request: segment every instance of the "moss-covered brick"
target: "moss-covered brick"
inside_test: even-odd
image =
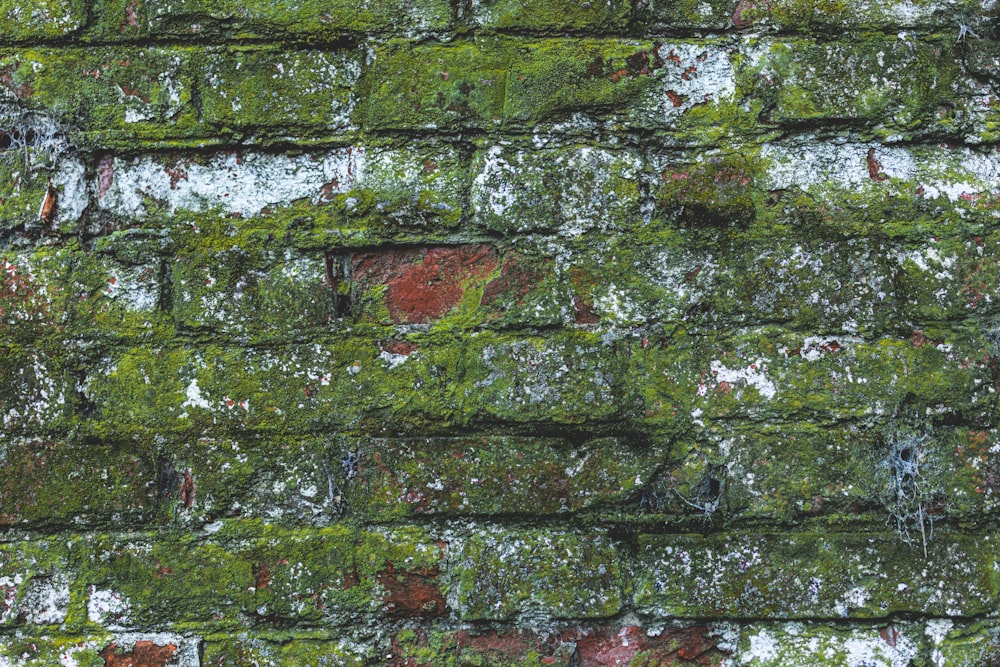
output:
[[[156,336],[170,335],[169,314],[165,309],[164,292],[169,289],[170,268],[167,252],[169,241],[162,233],[127,230],[110,234],[96,240],[91,250],[75,249],[70,279],[75,299],[72,312],[72,329],[78,335],[86,335],[95,339],[148,340]]]
[[[465,544],[455,571],[459,615],[464,620],[509,620],[524,615],[541,614],[549,618],[566,619],[602,618],[615,615],[622,607],[622,573],[617,551],[604,531],[573,532],[572,531],[504,530],[484,530],[473,535]]]
[[[243,623],[243,613],[253,595],[247,589],[253,583],[252,560],[247,555],[217,543],[199,541],[193,536],[178,535],[154,540],[140,533],[116,535],[88,535],[73,546],[82,556],[77,586],[83,587],[86,601],[86,619],[89,624],[115,630],[142,629],[146,631],[188,627],[210,628],[214,627],[239,628]]]
[[[133,147],[136,139],[156,141],[188,136],[196,132],[196,109],[192,104],[191,79],[185,68],[192,57],[190,49],[129,47],[121,49],[100,48],[86,49],[32,49],[0,54],[0,68],[8,73],[3,77],[8,95],[21,100],[20,104],[47,113],[64,122],[70,142],[80,147],[99,145]]]
[[[305,433],[331,429],[373,428],[375,433],[404,433],[424,428],[429,433],[469,419],[486,417],[478,403],[467,411],[459,407],[466,400],[463,387],[483,378],[469,379],[463,372],[469,355],[481,352],[448,342],[416,345],[404,354],[384,351],[376,342],[363,338],[351,338],[324,345],[246,348],[211,345],[200,348],[158,348],[138,347],[116,352],[93,364],[94,372],[87,374],[82,387],[94,411],[88,427],[101,434],[134,432],[223,433],[248,431]],[[571,392],[568,384],[563,390],[582,405],[584,389]]]
[[[416,617],[432,618],[447,613],[440,572],[448,545],[431,541],[423,531],[413,528],[379,531],[335,526],[307,532],[293,532],[268,529],[258,537],[252,550],[254,562],[248,613],[259,620],[280,619],[292,622],[328,623],[355,620],[371,614],[393,618]]]
[[[228,50],[211,52],[205,58],[199,85],[201,93],[201,120],[216,132],[247,132],[259,135],[267,133],[270,126],[279,126],[281,135],[286,136],[290,132],[334,132],[348,128],[352,106],[351,89],[360,74],[360,54],[317,51],[274,51],[234,47]]]
[[[765,2],[744,0],[730,3],[734,5],[731,18],[733,26],[740,29],[777,30],[784,32],[800,32],[808,34],[835,32],[891,30],[902,28],[905,35],[918,26],[921,31],[958,32],[956,19],[960,16],[973,17],[982,10],[976,3],[965,0],[953,3],[936,0],[920,0],[913,2],[902,0],[847,2],[840,0],[772,0]]]
[[[64,249],[45,248],[30,252],[5,252],[0,255],[0,340],[5,343],[20,342],[25,343],[45,337],[57,337],[63,335],[68,320],[71,303],[66,285],[67,269],[72,253]]]
[[[425,515],[488,515],[528,513],[535,515],[561,513],[622,503],[639,491],[664,454],[664,448],[622,438],[596,439],[577,445],[563,440],[501,437],[452,439],[379,439],[359,444],[358,478],[348,494],[351,511],[378,520],[399,516]]]
[[[5,379],[0,389],[0,418],[2,422],[2,432],[23,434],[66,433],[71,417],[71,409],[75,396],[70,370],[65,357],[48,349],[12,344],[0,346],[0,376]]]
[[[676,405],[683,400],[699,419],[742,419],[767,420],[781,415],[781,419],[824,420],[852,419],[868,414],[890,414],[904,403],[931,409],[937,414],[955,414],[974,421],[988,420],[995,402],[990,367],[979,346],[924,345],[912,338],[883,338],[868,342],[848,336],[809,336],[760,332],[728,341],[680,338],[663,348],[652,344],[638,356],[636,373],[652,372],[647,399],[653,405]],[[670,369],[671,383],[660,383],[655,368]]]
[[[478,336],[467,347],[465,356],[465,375],[457,390],[461,397],[465,416],[474,420],[498,420],[515,423],[546,422],[577,424],[608,422],[623,423],[634,417],[638,406],[634,389],[627,379],[629,347],[621,341],[605,341],[598,333],[576,332],[545,338],[533,336],[507,337]]]
[[[638,667],[697,664],[714,665],[727,653],[716,648],[717,639],[706,626],[674,626],[657,630],[634,625],[612,623],[591,627],[576,625],[554,632],[546,632],[531,628],[477,628],[449,631],[404,628],[392,637],[390,667],[412,664],[429,664],[446,666],[483,665],[510,667],[517,665],[568,667],[577,664],[617,664]]]
[[[6,476],[0,483],[0,524],[22,527],[48,525],[70,525],[96,527],[112,523],[117,527],[153,518],[157,504],[156,471],[152,452],[118,445],[75,445],[70,443],[39,440],[25,440],[6,443],[2,450]]]
[[[52,632],[17,639],[0,648],[0,659],[6,659],[19,666],[32,667],[66,663],[80,667],[126,667],[130,665],[145,667],[166,667],[175,665],[185,667],[198,664],[200,638],[160,632],[111,632],[83,634]]]
[[[903,544],[895,534],[827,533],[794,533],[723,537],[669,536],[642,536],[639,540],[639,566],[636,579],[635,601],[638,613],[652,619],[674,617],[716,618],[730,616],[779,619],[885,618],[902,610],[920,609],[923,613],[944,616],[976,615],[993,606],[996,598],[995,545],[991,539],[939,533],[936,540],[928,541],[926,561],[920,546]]]
[[[306,636],[289,639],[286,634],[262,635],[245,633],[238,636],[227,634],[211,635],[206,637],[202,660],[204,664],[217,665],[221,667],[249,667],[272,664],[288,667],[313,667],[319,665],[336,665],[340,667],[362,667],[375,659],[374,649],[361,646],[348,640]]]
[[[179,327],[186,330],[205,331],[226,334],[241,340],[286,340],[337,329],[337,321],[347,304],[347,296],[338,293],[336,272],[322,253],[302,254],[287,250],[268,249],[256,250],[247,244],[246,248],[235,245],[227,249],[202,250],[189,245],[174,257],[170,268],[173,291],[173,315]],[[267,245],[266,237],[260,245]]]
[[[645,7],[640,8],[640,15],[645,25],[667,29],[705,29],[719,31],[731,27],[733,14],[739,2],[734,0],[652,0]]]
[[[450,8],[447,0],[393,0],[362,4],[346,0],[310,0],[303,2],[269,2],[265,0],[174,0],[152,3],[139,0],[101,0],[93,4],[96,18],[93,33],[96,38],[117,41],[127,41],[149,37],[206,40],[224,40],[232,38],[279,39],[328,39],[361,33],[376,32],[405,33],[446,29],[451,21]]]
[[[596,229],[606,231],[636,223],[640,217],[640,195],[643,167],[637,155],[630,151],[612,151],[588,146],[556,149],[529,150],[497,145],[480,150],[474,159],[473,170],[476,174],[471,191],[471,204],[475,222],[492,231],[509,234],[536,231],[555,231],[573,237]]]
[[[358,109],[359,122],[367,130],[410,129],[432,129],[449,130],[464,127],[492,129],[500,126],[503,115],[504,93],[509,57],[510,41],[484,38],[471,41],[456,42],[446,46],[413,46],[407,43],[391,42],[375,51],[373,63],[365,75],[364,100]]]
[[[16,42],[65,38],[79,31],[87,22],[87,4],[81,0],[5,0],[0,6],[0,41],[7,43]]]
[[[173,513],[173,520],[182,525],[198,526],[230,518],[259,519],[291,525],[328,525],[346,515],[354,515],[363,501],[352,480],[358,468],[350,444],[342,444],[340,438],[307,437],[301,438],[286,436],[276,438],[244,436],[237,438],[203,437],[164,445],[158,463],[163,505]]]
[[[566,298],[564,286],[556,270],[554,257],[539,255],[534,252],[523,252],[509,250],[503,254],[498,274],[485,285],[480,305],[490,326],[502,328],[543,327],[561,324],[569,320],[569,305]]]
[[[343,245],[363,246],[395,235],[433,234],[454,226],[461,219],[465,176],[455,148],[432,143],[419,149],[403,150],[383,146],[359,147],[308,153],[268,153],[257,151],[229,151],[200,155],[170,155],[135,158],[105,157],[99,162],[96,187],[100,209],[124,220],[139,218],[148,225],[173,227],[172,237],[182,244],[221,249],[240,245],[249,250],[266,245],[272,251],[275,238],[318,252]],[[239,218],[258,218],[251,224],[239,223]]]
[[[963,623],[948,619],[910,620],[895,619],[881,623],[859,623],[799,622],[748,624],[739,629],[736,649],[742,663],[758,667],[773,666],[804,667],[818,665],[855,664],[898,664],[943,661],[947,664],[987,664],[997,656],[996,629],[989,623]]]
[[[932,132],[962,136],[970,129],[968,122],[978,113],[975,84],[962,79],[956,54],[949,45],[921,42],[908,38],[886,42],[881,40],[820,44],[805,40],[772,42],[763,40],[749,55],[739,77],[739,90],[762,101],[764,108],[760,117],[763,122],[780,126],[823,121],[834,121],[875,130],[880,136],[913,137]]]
[[[353,307],[361,318],[400,324],[422,324],[438,320],[468,302],[467,306],[476,307],[482,299],[481,295],[487,281],[496,271],[499,261],[496,249],[488,244],[469,244],[465,245],[422,248],[390,249],[354,255],[350,260],[350,272],[354,294]]]
[[[70,584],[73,572],[66,542],[32,541],[25,540],[3,544],[0,550],[0,627],[4,628],[40,626],[56,626],[65,622],[68,616],[71,600]]]
[[[653,193],[656,209],[666,217],[683,225],[697,226],[740,227],[748,225],[755,217],[756,211],[753,193],[755,182],[756,163],[744,152],[738,155],[709,156],[694,165],[681,166],[671,159],[669,166],[658,170],[659,174]]]
[[[487,29],[508,30],[590,30],[598,32],[623,29],[629,19],[631,4],[628,0],[599,0],[584,3],[568,0],[541,3],[528,0],[472,0],[472,15],[477,24]]]

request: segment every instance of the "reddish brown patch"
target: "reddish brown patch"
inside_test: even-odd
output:
[[[124,31],[131,27],[133,28],[138,27],[138,4],[137,0],[130,0],[125,9],[125,19],[121,25],[121,30]]]
[[[385,303],[393,323],[425,323],[442,317],[458,304],[465,292],[468,282],[474,279],[482,279],[496,269],[498,261],[495,249],[489,244],[472,244],[463,246],[399,249],[354,256],[352,260],[352,275],[361,286],[383,284],[387,286]]]
[[[47,225],[51,225],[55,218],[57,210],[58,191],[50,179],[47,186],[46,191],[39,214],[42,221]]]
[[[574,319],[577,324],[592,324],[599,323],[600,317],[592,310],[592,306],[586,302],[583,298],[578,295],[573,295]]]
[[[896,646],[899,633],[892,624],[880,629],[879,632],[880,637],[885,641],[888,646],[892,647]]]
[[[183,476],[180,489],[180,500],[185,509],[190,509],[193,505],[195,494],[195,487],[192,475],[190,469],[186,469]]]
[[[927,338],[924,334],[922,330],[913,330],[910,337],[912,345],[918,349],[920,349],[929,343],[934,344],[932,340]]]
[[[128,97],[134,97],[147,104],[151,103],[151,98],[147,95],[141,93],[138,88],[131,84],[119,82],[117,84],[120,90]]]
[[[888,178],[885,174],[881,173],[882,167],[881,163],[875,157],[875,148],[869,148],[868,150],[866,159],[868,171],[870,179],[877,182],[885,180]]]
[[[486,284],[481,302],[481,306],[489,306],[501,301],[518,303],[545,277],[553,263],[552,259],[535,260],[516,253],[510,253],[505,257],[501,266],[500,275]]]
[[[112,186],[114,174],[114,157],[110,154],[104,156],[99,163],[98,168],[98,194],[99,198],[103,197],[104,193]]]
[[[667,90],[666,95],[674,108],[681,107],[688,97],[678,93],[672,90]]]
[[[418,349],[418,344],[405,341],[390,340],[388,341],[384,341],[379,344],[381,350],[391,354],[408,356]]]
[[[379,576],[380,583],[388,590],[383,598],[387,617],[398,618],[418,616],[423,618],[439,616],[446,612],[446,602],[442,596],[438,582],[439,569],[435,567],[417,571],[397,570],[392,563],[387,563],[387,567]]]
[[[106,667],[165,667],[175,654],[177,649],[176,645],[172,644],[160,646],[150,641],[136,641],[131,652],[120,652],[116,644],[112,642],[97,655],[104,659]]]
[[[15,65],[10,65],[0,69],[0,86],[10,92],[18,99],[24,99],[31,96],[34,92],[32,86],[26,82],[17,82],[14,77]]]
[[[170,179],[170,187],[173,191],[181,180],[188,180],[188,172],[182,167],[176,164],[172,167],[168,167],[164,170],[168,175]]]
[[[752,10],[756,8],[756,3],[752,0],[739,0],[735,9],[731,17],[731,21],[735,27],[739,29],[748,27],[753,24],[753,20],[745,17],[744,13]]]
[[[267,589],[271,582],[271,568],[265,563],[261,562],[256,564],[253,568],[253,572],[255,584],[255,589],[259,591]]]

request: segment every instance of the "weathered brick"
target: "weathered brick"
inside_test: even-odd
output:
[[[57,119],[65,119],[65,132],[71,143],[90,145],[117,145],[133,147],[135,139],[158,140],[188,136],[197,132],[196,110],[192,104],[190,78],[185,69],[192,57],[191,49],[173,48],[131,48],[125,49],[98,48],[82,50],[33,49],[0,55],[0,69],[6,71],[4,88],[8,99],[41,108]]]
[[[170,270],[173,289],[173,312],[176,323],[183,329],[209,331],[230,335],[242,340],[296,339],[308,334],[337,330],[337,321],[348,304],[346,295],[338,293],[339,270],[322,253],[302,254],[270,248],[269,235],[261,232],[255,245],[245,236],[246,242],[227,249],[203,249],[189,245],[174,257]]]
[[[532,150],[511,148],[498,145],[481,150],[474,160],[475,175],[471,192],[471,205],[475,221],[490,230],[506,234],[539,231],[556,231],[571,238],[597,229],[604,232],[634,224],[640,219],[640,183],[643,166],[637,155],[629,151],[614,151],[592,147]]]
[[[94,3],[97,17],[96,35],[102,39],[127,40],[148,37],[186,38],[204,40],[225,40],[233,37],[274,39],[279,37],[306,39],[334,38],[347,34],[373,32],[402,32],[440,30],[446,29],[450,22],[450,6],[445,0],[391,0],[362,5],[344,0],[310,0],[293,4],[251,0],[246,2],[193,0],[174,0],[152,4],[135,0],[101,0]]]
[[[916,3],[899,0],[883,2],[859,2],[849,5],[823,0],[771,0],[767,2],[744,0],[737,2],[730,0],[732,25],[738,29],[777,30],[784,32],[844,32],[864,30],[881,30],[890,31],[897,28],[918,28],[922,30],[958,31],[956,16],[975,16],[981,9],[976,3],[967,1],[948,3],[932,0]]]
[[[157,476],[152,453],[119,446],[74,445],[67,443],[36,440],[25,440],[4,445],[2,450],[6,477],[0,484],[0,524],[18,526],[69,525],[96,527],[111,524],[118,526],[154,518],[158,499]]]
[[[65,433],[71,417],[70,410],[75,394],[65,359],[45,349],[13,345],[0,347],[0,376],[5,379],[4,386],[0,387],[0,414],[3,432],[23,434]]]
[[[919,545],[906,545],[894,534],[788,533],[716,537],[676,536],[641,536],[635,602],[640,615],[651,618],[713,618],[738,616],[777,619],[885,618],[903,609],[920,609],[925,614],[956,616],[979,613],[995,604],[997,591],[992,572],[996,559],[995,546],[990,539],[972,539],[956,534],[938,533],[926,545],[928,555],[926,561]]]
[[[581,3],[570,0],[539,3],[526,3],[519,0],[473,0],[471,10],[474,19],[482,28],[504,30],[551,30],[584,29],[596,31],[623,29],[629,18],[631,3],[627,0],[599,0],[587,3]]]
[[[248,231],[250,243],[257,231],[281,237],[290,236],[294,244],[321,251],[344,244],[366,246],[386,236],[409,233],[432,225],[453,226],[461,218],[464,177],[455,149],[431,144],[420,150],[406,151],[385,147],[356,147],[295,155],[231,150],[202,156],[123,158],[108,156],[100,162],[96,186],[100,209],[121,218],[159,221],[166,217],[182,224],[175,226],[171,235],[182,243],[219,246],[224,241],[199,238],[199,234],[230,237]],[[252,229],[232,220],[257,216]]]
[[[66,278],[66,266],[69,262],[70,253],[58,250],[46,249],[35,253],[7,252],[0,255],[0,340],[7,342],[28,342],[43,337],[63,334],[68,320],[70,301],[67,297]]]
[[[463,305],[467,292],[472,295],[470,307],[477,307],[487,279],[496,271],[499,261],[495,248],[487,244],[467,244],[469,245],[405,249],[389,249],[376,252],[354,255],[350,260],[352,287],[357,294],[355,306],[363,317],[377,321],[386,321],[398,324],[424,324],[440,319]]]
[[[0,6],[0,39],[4,42],[16,42],[65,38],[78,32],[87,22],[87,4],[81,0],[5,0]]]
[[[360,462],[357,480],[348,494],[351,510],[373,519],[417,515],[492,515],[528,513],[534,515],[561,513],[624,502],[640,490],[664,452],[664,448],[620,438],[591,440],[580,444],[554,439],[484,437],[453,439],[381,439],[359,445]]]
[[[406,629],[399,632],[392,639],[389,667],[403,667],[419,660],[433,664],[444,664],[453,657],[462,665],[488,664],[503,667],[515,665],[544,665],[567,667],[578,664],[599,667],[615,667],[626,665],[637,667],[696,665],[717,665],[726,653],[717,648],[707,626],[689,626],[665,628],[657,631],[639,626],[610,624],[603,627],[582,627],[578,625],[561,631],[542,633],[533,629],[523,628],[496,630],[479,629],[430,632],[418,629]]]
[[[282,135],[292,132],[334,132],[348,128],[352,104],[350,93],[360,74],[360,58],[357,54],[316,51],[278,51],[235,48],[208,54],[201,77],[201,117],[206,125],[218,132],[247,131],[264,134],[270,125],[279,126]]]
[[[510,620],[523,615],[542,614],[548,618],[565,619],[601,618],[615,615],[622,607],[622,573],[618,556],[607,534],[601,531],[578,533],[549,530],[503,530],[476,533],[466,542],[455,570],[457,578],[458,612],[462,620]]]
[[[376,659],[375,650],[344,639],[331,639],[307,637],[289,639],[286,635],[250,635],[244,634],[235,637],[229,633],[206,637],[202,664],[215,665],[222,667],[252,667],[258,665],[279,664],[283,667],[310,667],[327,664],[349,667],[362,667]]]
[[[72,254],[73,267],[69,277],[76,298],[72,310],[72,330],[78,335],[84,335],[97,339],[148,339],[164,333],[169,321],[164,294],[169,289],[170,267],[168,260],[169,239],[160,233],[128,230],[98,238],[89,250],[78,249]]]
[[[990,91],[961,77],[956,54],[951,48],[919,42],[910,34],[888,43],[882,40],[820,44],[810,41],[761,42],[748,57],[748,66],[740,75],[739,88],[764,104],[760,118],[765,123],[781,126],[823,121],[847,123],[854,126],[872,128],[881,136],[899,138],[924,134],[963,136],[974,127],[971,122],[980,112],[980,101]]]
[[[358,112],[362,127],[369,130],[402,129],[433,129],[446,130],[464,127],[491,129],[499,126],[503,119],[504,92],[509,56],[503,51],[508,42],[491,39],[480,39],[469,42],[459,42],[446,46],[414,46],[404,43],[391,43],[376,50],[374,62],[365,76],[367,90],[366,97]]]

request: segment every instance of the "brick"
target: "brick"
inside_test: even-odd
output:
[[[205,250],[187,245],[174,257],[170,267],[173,290],[173,314],[178,326],[185,330],[210,331],[244,340],[278,340],[299,339],[311,333],[321,333],[338,329],[337,321],[348,305],[347,296],[338,293],[339,269],[320,253],[302,254],[271,249],[267,233],[257,235],[257,247],[248,242],[223,250]]]
[[[519,0],[472,0],[472,17],[481,27],[502,30],[555,30],[580,29],[596,31],[619,30],[624,28],[629,18],[631,3],[626,0],[601,0],[584,4],[573,2],[524,3]]]
[[[245,151],[228,151],[199,156],[175,156],[124,158],[109,155],[102,161],[95,187],[101,210],[125,219],[161,220],[165,216],[183,219],[186,225],[172,231],[176,240],[195,245],[213,243],[190,232],[231,236],[242,232],[292,236],[296,244],[320,251],[347,243],[369,245],[384,235],[393,235],[433,225],[454,226],[462,215],[464,175],[455,149],[434,145],[408,151],[375,146],[339,149],[295,155]],[[250,231],[232,219],[259,217]]]
[[[489,38],[443,46],[412,46],[402,43],[391,43],[376,50],[374,62],[365,76],[367,87],[366,99],[357,112],[365,130],[410,129],[429,129],[448,130],[463,127],[491,129],[499,126],[503,119],[504,92],[509,58],[504,51],[506,44]]]
[[[480,302],[483,287],[488,277],[496,271],[499,262],[495,248],[487,244],[467,244],[469,245],[389,250],[355,255],[350,259],[352,286],[357,295],[355,303],[359,313],[371,313],[370,318],[400,324],[425,324],[442,318],[461,306],[468,292],[472,292],[474,308]]]
[[[732,24],[738,29],[777,30],[784,32],[842,32],[864,30],[892,30],[919,27],[924,30],[937,30],[943,32],[958,31],[954,15],[975,16],[981,9],[973,3],[961,2],[954,4],[933,1],[914,4],[899,0],[878,3],[868,2],[857,3],[849,8],[842,5],[816,0],[774,0],[767,2],[744,1],[728,3],[733,7],[731,17]]]
[[[633,625],[608,624],[602,627],[575,627],[549,633],[527,628],[444,631],[406,629],[397,633],[392,640],[389,667],[400,667],[418,660],[436,660],[442,662],[454,656],[460,664],[488,664],[503,667],[526,664],[551,665],[566,667],[576,664],[606,667],[633,665],[640,667],[683,665],[716,665],[725,654],[716,647],[707,627],[701,626],[672,627],[658,631]]]
[[[500,420],[514,423],[545,422],[568,424],[598,423],[604,421],[624,422],[638,407],[636,397],[627,381],[628,348],[620,342],[604,342],[597,334],[577,333],[548,338],[530,337],[486,339],[480,336],[467,352],[463,389],[467,388],[464,410],[475,419]]]
[[[192,54],[188,48],[130,48],[124,49],[95,48],[80,51],[68,50],[40,49],[0,54],[0,68],[8,72],[5,86],[8,98],[18,98],[59,118],[71,119],[64,130],[72,142],[79,147],[96,145],[133,147],[136,139],[155,141],[188,136],[197,133],[197,112],[192,103],[190,80],[186,68]]]
[[[3,42],[35,41],[64,38],[80,31],[87,22],[87,4],[79,0],[7,0],[0,4],[0,34]]]
[[[602,532],[573,533],[561,531],[505,531],[478,532],[466,542],[455,569],[460,617],[466,621],[515,619],[522,615],[542,614],[549,618],[564,619],[602,618],[615,615],[622,607],[621,574],[618,556],[607,535]]]
[[[135,229],[115,233],[96,239],[91,250],[75,250],[72,256],[73,266],[69,279],[77,298],[72,309],[72,328],[75,333],[97,339],[126,340],[148,340],[154,336],[172,333],[169,329],[169,315],[165,310],[164,292],[169,289],[170,267],[168,261],[169,240],[163,234]]]
[[[953,534],[940,534],[926,544],[928,555],[925,561],[920,545],[907,545],[895,534],[799,533],[795,534],[711,537],[679,536],[641,536],[635,595],[636,610],[645,618],[711,618],[749,616],[760,619],[798,619],[885,618],[901,610],[920,608],[925,614],[947,616],[974,614],[994,604],[996,592],[991,573],[996,554],[991,540],[973,539]]]
[[[7,342],[27,342],[50,336],[63,334],[69,317],[69,301],[65,285],[67,265],[71,254],[60,250],[47,249],[39,252],[6,252],[0,255],[0,340]]]
[[[664,455],[662,448],[621,438],[598,439],[575,445],[563,440],[501,437],[449,439],[380,439],[358,446],[361,457],[357,480],[348,493],[351,510],[377,521],[397,516],[444,515],[554,514],[623,503],[643,487],[653,464]]]
[[[214,131],[225,133],[249,130],[264,134],[268,125],[280,126],[280,133],[285,136],[289,131],[311,133],[338,131],[348,128],[352,104],[350,93],[360,74],[361,61],[358,55],[317,51],[274,51],[234,48],[208,54],[201,77],[201,116],[204,123]]]
[[[564,287],[556,271],[554,258],[536,255],[532,253],[509,250],[503,254],[498,275],[490,280],[484,287],[480,305],[486,320],[491,326],[512,328],[528,326],[543,327],[564,324],[569,318]]]
[[[639,11],[644,24],[652,27],[674,29],[724,30],[732,26],[734,11],[739,4],[738,0],[710,0],[706,2],[695,0],[651,0],[646,8]]]
[[[285,667],[311,667],[326,662],[347,667],[362,667],[376,658],[373,650],[343,639],[327,639],[307,637],[290,639],[281,635],[244,635],[236,637],[227,634],[207,637],[203,657],[203,664],[217,665],[221,667],[248,667],[265,664],[279,664]]]
[[[2,418],[2,431],[6,433],[30,434],[59,433],[69,426],[71,403],[76,395],[69,377],[65,359],[43,349],[33,347],[7,346],[0,348],[0,376],[5,378],[5,385],[0,391],[0,414]]]
[[[95,4],[97,19],[95,28],[96,36],[102,39],[126,41],[149,37],[213,40],[225,40],[234,35],[244,38],[330,39],[357,33],[445,30],[450,24],[450,6],[443,0],[393,0],[362,6],[343,0],[326,1],[312,0],[291,5],[254,0],[247,2],[208,2],[204,0],[179,0],[151,5],[133,0],[101,0]]]
[[[643,166],[638,156],[630,151],[613,151],[594,147],[530,150],[497,145],[481,150],[474,160],[475,175],[471,193],[471,207],[476,222],[490,230],[508,234],[538,231],[554,231],[573,238],[595,230],[606,231],[634,224],[640,217],[640,182]]]
[[[763,42],[749,60],[750,66],[741,73],[739,88],[761,100],[763,105],[762,122],[779,126],[794,125],[806,122],[833,121],[860,127],[878,128],[879,136],[912,137],[914,132],[962,136],[970,126],[953,113],[956,108],[964,111],[958,116],[972,118],[978,110],[977,97],[986,92],[974,84],[961,79],[954,51],[935,45],[920,43],[911,38],[906,40],[819,44],[806,41]]]
[[[147,451],[130,451],[120,446],[73,445],[69,443],[27,440],[4,445],[4,464],[8,474],[0,485],[0,524],[23,527],[49,525],[70,525],[96,527],[111,524],[118,526],[154,518],[157,508],[159,491],[156,487],[156,471],[151,453]]]

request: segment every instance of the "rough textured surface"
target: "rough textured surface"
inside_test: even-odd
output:
[[[0,667],[535,666],[595,667],[714,666],[986,667],[1000,663],[1000,422],[1000,5],[993,0],[158,0],[0,0]]]

